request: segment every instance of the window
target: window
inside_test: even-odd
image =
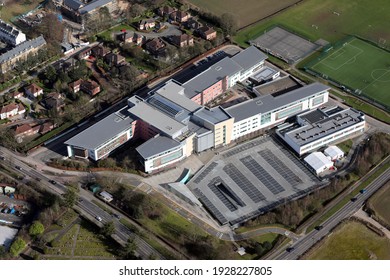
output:
[[[296,114],[302,111],[302,104],[299,104],[294,106],[279,112],[276,115],[276,120],[282,119]]]
[[[261,125],[263,125],[269,123],[271,120],[271,113],[267,113],[263,115],[261,115]]]

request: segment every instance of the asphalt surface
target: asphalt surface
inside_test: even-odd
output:
[[[388,169],[378,177],[370,184],[365,188],[366,192],[362,194],[362,192],[355,196],[357,200],[353,202],[349,201],[345,206],[338,211],[322,224],[323,228],[319,230],[314,230],[308,234],[294,242],[293,242],[291,246],[282,251],[279,252],[274,258],[284,260],[295,260],[300,258],[303,254],[309,250],[312,246],[323,238],[329,235],[334,228],[343,220],[349,217],[361,208],[367,199],[390,180],[390,170]],[[290,252],[286,251],[289,250]]]
[[[84,215],[91,216],[95,223],[100,226],[109,221],[113,221],[115,226],[117,237],[125,243],[129,238],[133,238],[137,245],[136,253],[143,259],[148,259],[152,255],[158,259],[165,259],[162,255],[141,238],[132,232],[125,226],[119,222],[119,220],[113,217],[108,213],[90,201],[92,199],[87,195],[82,193],[81,189],[82,200],[77,203],[78,207]],[[26,176],[39,181],[41,186],[45,187],[53,193],[62,195],[67,191],[67,187],[56,181],[53,184],[53,180],[45,176],[28,165],[24,163],[15,157],[10,157],[8,152],[0,151],[0,156],[8,155],[3,163],[13,169],[14,172],[20,174],[26,178]],[[101,217],[101,221],[97,221],[96,217]],[[108,204],[106,208],[110,208]]]

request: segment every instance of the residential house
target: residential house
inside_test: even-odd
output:
[[[30,98],[34,98],[38,97],[38,96],[43,94],[43,89],[34,83],[33,83],[28,86],[24,88],[25,90],[26,95],[30,97]]]
[[[194,42],[193,37],[189,35],[184,33],[184,34],[173,36],[172,37],[172,43],[177,46],[181,48],[181,47],[192,46],[193,46]]]
[[[100,45],[93,47],[91,50],[92,55],[96,57],[103,57],[109,53],[110,51],[110,50],[101,45]]]
[[[216,38],[217,34],[217,32],[212,28],[208,26],[204,26],[197,29],[197,34],[198,32],[199,36],[206,40],[212,40]]]
[[[105,62],[110,66],[117,66],[125,63],[125,57],[122,56],[118,54],[110,53],[104,57]]]
[[[116,36],[116,38],[120,41],[127,43],[133,43],[134,38],[135,34],[133,31],[129,30],[122,30],[120,34],[119,32]]]
[[[169,6],[165,6],[163,7],[158,9],[158,15],[162,16],[163,17],[168,16],[174,12],[176,11],[176,9]]]
[[[86,81],[82,81],[81,86],[81,90],[87,93],[92,96],[93,96],[100,92],[100,87],[98,83],[94,81],[90,80]]]
[[[192,30],[197,30],[201,27],[203,26],[194,18],[191,18],[183,24],[185,28]]]
[[[32,127],[32,126],[28,124],[24,124],[22,125],[18,125],[15,129],[15,137],[19,137],[32,136],[38,133],[39,129],[39,126],[36,126]]]
[[[154,19],[145,19],[141,20],[138,24],[139,31],[140,30],[147,30],[155,27],[156,23]]]
[[[23,93],[18,91],[16,91],[12,93],[12,98],[17,99],[21,99],[19,98],[23,97]]]
[[[142,34],[135,33],[133,40],[134,43],[139,46],[140,45],[142,45],[145,40],[145,36],[141,35]]]
[[[52,130],[55,126],[52,122],[47,122],[43,123],[43,124],[39,126],[39,133],[43,135]]]
[[[166,45],[160,38],[155,38],[144,44],[145,49],[152,54],[157,55],[161,54],[165,51]]]
[[[4,119],[25,113],[25,109],[23,105],[22,104],[12,103],[2,107],[0,113],[0,119]]]
[[[68,86],[70,90],[71,91],[75,93],[79,92],[80,90],[81,85],[82,81],[81,79],[74,81],[68,84]]]
[[[87,48],[87,49],[80,52],[79,52],[77,56],[79,60],[86,59],[90,56],[92,52],[92,48]]]
[[[182,11],[177,11],[170,14],[170,18],[174,21],[181,23],[187,22],[191,16],[190,15],[189,13]]]
[[[46,98],[42,101],[42,103],[45,107],[45,108],[49,110],[54,109],[57,111],[58,111],[64,107],[65,106],[64,97],[62,94],[55,92],[51,92],[53,93],[49,93]]]

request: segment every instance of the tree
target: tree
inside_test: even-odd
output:
[[[71,208],[75,205],[77,197],[77,195],[75,191],[72,189],[70,188],[69,187],[63,197],[64,198],[64,202],[63,200],[65,206]]]
[[[236,18],[232,14],[228,13],[225,13],[221,15],[220,20],[219,19],[221,29],[223,30],[225,34],[230,35],[235,35],[235,34],[237,30],[238,26]]]
[[[34,221],[30,227],[29,232],[29,234],[33,237],[37,237],[37,236],[42,234],[44,231],[45,230],[43,225],[40,221],[36,220],[37,221]]]
[[[106,223],[105,223],[101,229],[100,228],[100,232],[103,236],[107,237],[111,237],[110,236],[115,233],[115,226],[113,222],[114,221],[110,221]]]
[[[264,254],[265,250],[262,245],[261,243],[256,243],[255,247],[255,251],[258,256],[262,256]]]
[[[26,242],[22,239],[18,237],[15,240],[12,244],[10,248],[10,253],[14,256],[16,257],[26,246]]]
[[[137,249],[137,245],[134,240],[135,239],[129,238],[126,243],[122,250],[121,250],[120,254],[123,259],[134,259],[135,257],[135,252]]]

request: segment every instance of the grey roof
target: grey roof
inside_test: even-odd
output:
[[[42,46],[46,44],[46,42],[42,35],[32,40],[25,41],[21,43],[9,51],[1,55],[0,56],[0,63],[3,63],[11,59],[16,56],[20,55],[20,54],[25,52],[32,48],[36,48],[40,46]]]
[[[131,114],[140,119],[153,126],[161,131],[167,135],[174,137],[176,133],[183,131],[187,127],[178,121],[170,117],[164,113],[144,102],[140,102],[128,110]]]
[[[188,127],[189,131],[196,133],[198,136],[202,135],[206,133],[211,133],[211,130],[208,129],[204,127],[198,125],[191,121],[188,122]]]
[[[185,88],[185,95],[189,98],[191,98],[213,85],[227,76],[229,77],[242,70],[242,68],[231,59],[226,57],[198,75],[192,79],[183,84]]]
[[[203,107],[194,113],[194,117],[195,116],[203,120],[212,124],[217,124],[223,121],[230,119],[232,117],[221,107],[217,107],[211,108]]]
[[[175,103],[180,106],[191,112],[195,111],[196,110],[201,107],[200,105],[189,99],[185,96],[184,95],[184,87],[182,86],[177,82],[173,80],[169,80],[171,81],[166,82],[162,87],[157,90],[156,89],[156,93]]]
[[[181,146],[181,143],[173,139],[171,139],[167,137],[159,135],[155,137],[150,139],[136,148],[136,151],[145,159],[164,153],[177,148]]]
[[[266,55],[254,46],[251,46],[237,54],[231,58],[234,61],[239,65],[245,70],[247,70],[256,65],[259,61],[259,60],[263,60],[267,59],[267,55]]]
[[[335,133],[346,128],[357,124],[364,121],[363,114],[355,109],[349,108],[342,111],[326,117],[319,119],[314,123],[308,122],[302,126],[295,129],[290,130],[287,132],[280,131],[281,134],[290,139],[294,142],[299,146],[306,145],[310,143],[318,140],[322,138]],[[320,111],[320,109],[316,109],[315,111]]]
[[[121,110],[111,114],[73,137],[65,142],[65,144],[83,148],[86,149],[95,149],[109,140],[114,136],[122,132],[127,130],[131,127],[134,120],[131,118],[127,112],[127,105],[126,107],[121,109]]]
[[[233,106],[226,109],[229,114],[235,118],[235,122],[240,121],[255,115],[265,113],[272,111],[289,104],[304,99],[321,92],[325,91],[329,89],[329,87],[319,83],[314,83],[291,91],[277,96],[269,95],[261,96],[256,98]]]
[[[105,5],[113,1],[114,0],[98,0],[91,2],[79,10],[81,14],[88,13],[94,10],[95,9]]]
[[[80,1],[76,0],[64,0],[64,4],[72,9],[76,11],[85,4]]]

